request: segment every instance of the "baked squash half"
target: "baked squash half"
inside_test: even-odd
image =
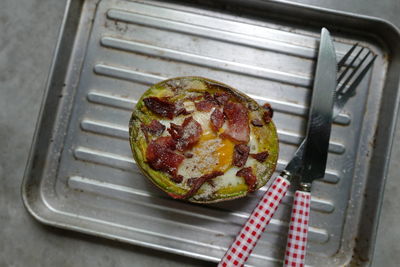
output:
[[[130,143],[135,161],[145,175],[156,185],[172,197],[178,199],[185,199],[192,202],[207,203],[233,199],[245,196],[250,192],[254,191],[265,185],[275,170],[278,156],[278,141],[276,128],[272,120],[273,111],[269,105],[260,106],[251,98],[231,87],[216,81],[200,77],[180,77],[163,81],[149,88],[139,100],[133,112],[129,125]]]

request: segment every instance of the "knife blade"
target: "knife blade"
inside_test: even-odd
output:
[[[323,177],[325,173],[329,144],[331,130],[332,120],[337,74],[336,56],[332,40],[327,29],[323,28],[321,32],[321,39],[316,71],[314,82],[313,91],[309,115],[308,127],[306,137],[306,142],[303,160],[303,165],[300,183],[303,187],[308,188],[314,179],[318,179]]]
[[[306,149],[310,136],[314,136],[318,130],[318,124],[322,123],[321,116],[316,117],[316,109],[322,109],[326,114],[323,116],[328,116],[329,108],[333,106],[334,100],[334,94],[336,86],[336,57],[332,41],[331,41],[329,32],[325,27],[321,31],[321,38],[316,71],[313,88],[313,93],[309,115],[309,122],[306,136],[304,140],[306,142],[301,144],[298,148],[282,173],[286,177],[290,180],[297,176],[302,177],[310,175],[304,171],[306,164],[310,169],[310,160],[305,162]],[[310,146],[316,147],[320,141],[323,146],[319,151],[322,161],[320,166],[326,165],[326,160],[327,154],[323,155],[323,150],[327,150],[329,146],[330,126],[329,129],[325,129],[324,140],[312,140],[312,144]],[[309,183],[313,180],[323,177],[325,171],[325,167],[322,169],[314,169],[317,178],[310,178],[308,181],[304,180],[305,183]],[[329,94],[331,95],[330,99],[328,98],[329,103],[315,103],[325,94]],[[330,121],[326,122],[330,125],[332,121],[332,111],[330,117],[326,117]],[[325,85],[328,90],[320,92],[317,88],[323,89]],[[332,63],[334,66],[335,70],[332,70]],[[324,81],[324,77],[328,78]],[[325,142],[327,138],[329,142]],[[308,150],[310,154],[312,150]],[[312,157],[315,157],[312,155],[308,155]]]
[[[287,242],[284,262],[284,266],[304,266],[306,253],[308,229],[311,201],[311,185],[313,180],[323,177],[325,173],[331,129],[336,83],[337,72],[335,51],[328,30],[324,28],[321,31],[321,37],[317,65],[309,114],[309,118],[303,157],[300,157],[303,167],[297,170],[301,170],[300,184],[299,189],[295,193],[289,226],[288,238]]]

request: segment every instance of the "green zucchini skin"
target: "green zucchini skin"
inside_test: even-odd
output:
[[[235,101],[242,103],[249,109],[249,118],[262,118],[264,110],[257,102],[243,93],[227,85],[220,82],[201,77],[193,76],[187,77],[178,77],[162,81],[150,87],[142,96],[137,103],[133,111],[129,124],[129,140],[133,155],[137,165],[141,170],[143,174],[162,190],[174,198],[179,198],[187,193],[189,189],[172,181],[166,173],[152,169],[146,161],[146,157],[145,153],[147,146],[147,141],[141,129],[142,123],[147,124],[154,119],[161,120],[159,116],[148,110],[143,101],[144,98],[152,96],[160,97],[169,96],[175,101],[183,98],[189,94],[202,93],[207,92],[212,93],[224,91],[231,95]],[[255,127],[250,123],[251,132],[253,133],[258,143],[259,151],[268,151],[269,154],[262,168],[256,168],[257,185],[256,190],[260,188],[266,184],[275,170],[277,163],[279,150],[278,137],[275,125],[272,121],[261,127]],[[218,191],[206,198],[199,198],[194,195],[186,200],[197,203],[210,203],[240,198],[248,195],[248,189],[244,182],[243,186],[235,186],[238,188],[227,188]]]

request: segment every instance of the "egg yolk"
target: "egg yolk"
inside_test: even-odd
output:
[[[231,167],[234,147],[234,143],[227,139],[222,139],[217,136],[213,133],[204,133],[201,137],[198,143],[193,150],[195,157],[211,159],[206,165],[202,171],[204,173],[209,173],[213,171],[218,171],[225,172]]]

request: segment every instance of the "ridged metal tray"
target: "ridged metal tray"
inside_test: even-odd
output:
[[[22,188],[23,199],[29,212],[40,221],[47,224],[215,262],[220,258],[263,193],[265,188],[244,199],[208,205],[198,205],[170,199],[141,175],[132,158],[128,141],[128,121],[136,101],[150,85],[170,77],[196,75],[218,80],[245,92],[261,103],[268,102],[273,106],[280,140],[280,154],[277,172],[283,169],[304,136],[320,27],[326,26],[332,33],[339,58],[356,42],[378,55],[373,68],[334,123],[326,176],[313,185],[307,264],[318,266],[340,266],[352,263],[369,264],[372,253],[378,217],[397,109],[399,82],[399,33],[389,23],[375,19],[311,8],[280,2],[258,1],[164,1],[89,0],[82,2],[72,0],[68,3],[35,137]],[[289,192],[247,263],[256,266],[280,266],[283,256],[292,194]]]

